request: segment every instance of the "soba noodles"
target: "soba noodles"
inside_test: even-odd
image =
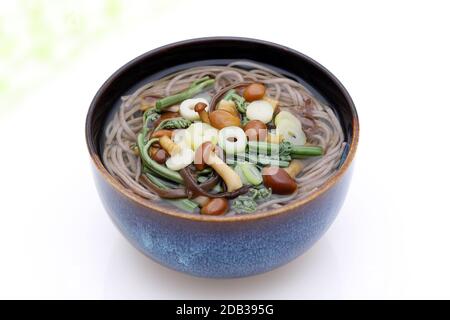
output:
[[[179,210],[210,215],[246,214],[274,209],[287,203],[307,197],[333,176],[341,164],[346,147],[343,131],[336,115],[330,107],[322,103],[303,85],[269,68],[247,61],[237,61],[225,66],[200,66],[181,71],[141,86],[130,95],[122,97],[119,109],[105,128],[105,140],[102,158],[107,170],[127,188],[136,194],[151,201],[167,202]]]

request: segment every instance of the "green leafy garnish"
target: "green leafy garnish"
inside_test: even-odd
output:
[[[167,199],[165,200],[169,202],[180,209],[183,210],[190,212],[194,212],[195,210],[198,206],[198,204],[186,198],[181,198],[179,199]],[[148,179],[158,187],[161,189],[166,190],[170,189],[171,187],[167,185],[164,181],[151,174],[147,172],[145,174]]]
[[[146,134],[145,130],[142,131],[145,131],[138,134],[137,143],[139,150],[140,156],[143,163],[152,173],[154,173],[171,181],[182,184],[184,182],[180,174],[176,171],[171,170],[165,166],[160,164],[155,161],[149,156],[148,151],[152,144],[159,140],[155,138],[148,141],[146,139]]]
[[[159,120],[160,115],[161,114],[157,113],[155,108],[151,108],[146,110],[143,115],[144,122],[148,122],[148,121],[152,122],[157,120],[158,118]]]
[[[294,145],[288,141],[284,141],[279,144],[253,141],[249,141],[248,146],[250,153],[256,153],[259,155],[264,155],[277,156],[281,160],[291,161],[289,158],[298,158],[318,156],[323,155],[323,148],[319,146],[306,146]]]
[[[249,183],[256,186],[256,185],[260,185],[263,181],[262,175],[260,171],[258,170],[256,166],[248,162],[243,162],[238,164],[238,165],[241,169],[244,176]]]
[[[249,121],[250,121],[246,115],[243,115],[242,117],[241,124],[244,128],[245,127]]]
[[[246,114],[246,112],[248,104],[243,97],[235,93],[230,94],[228,101],[229,100],[230,100],[234,102],[236,106],[236,109],[242,114]]]
[[[176,117],[178,118],[172,118],[161,121],[159,125],[156,127],[154,131],[160,130],[163,129],[183,129],[188,127],[193,123],[189,120],[185,119],[181,117]]]
[[[191,98],[202,91],[202,90],[211,85],[216,81],[208,77],[204,77],[197,80],[192,83],[189,88],[177,94],[163,98],[155,102],[157,112],[161,112],[165,108],[170,106],[181,102],[187,99]]]
[[[250,189],[246,194],[238,197],[233,201],[231,208],[238,213],[251,213],[255,211],[257,207],[258,202],[259,202],[270,197],[272,193],[270,188],[263,187],[258,189],[254,188]]]

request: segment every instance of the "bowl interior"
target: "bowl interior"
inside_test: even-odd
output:
[[[350,145],[350,152],[354,154],[356,147],[357,133],[357,114],[352,101],[346,90],[334,76],[322,66],[308,57],[287,47],[259,40],[240,38],[221,37],[217,38],[206,38],[189,40],[165,46],[146,53],[129,62],[112,75],[103,85],[97,93],[92,102],[88,113],[86,125],[86,137],[89,151],[92,157],[100,158],[102,135],[106,121],[122,96],[134,90],[140,83],[161,77],[165,75],[190,66],[218,64],[223,65],[235,60],[250,60],[257,63],[265,64],[306,85],[316,96],[325,101],[338,113],[345,135],[345,139]],[[352,159],[347,158],[344,165]]]

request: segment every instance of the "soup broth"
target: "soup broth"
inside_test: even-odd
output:
[[[303,80],[276,68],[250,61],[209,60],[178,66],[150,76],[123,94],[109,116],[102,137],[102,160],[109,173],[137,195],[171,209],[195,214],[218,215],[250,214],[275,209],[287,203],[307,197],[333,176],[342,163],[348,147],[338,116],[324,98]]]

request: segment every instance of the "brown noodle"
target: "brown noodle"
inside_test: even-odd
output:
[[[270,199],[260,204],[257,208],[257,212],[273,209],[281,206],[286,203],[303,198],[312,193],[333,175],[338,167],[345,146],[343,130],[337,117],[330,107],[318,101],[309,90],[299,83],[263,66],[247,61],[237,61],[225,66],[205,66],[192,68],[175,73],[156,81],[150,82],[137,89],[133,94],[123,97],[119,109],[105,129],[106,140],[102,157],[107,170],[125,186],[137,194],[147,199],[154,200],[162,199],[140,180],[141,172],[141,162],[139,157],[134,154],[130,147],[136,143],[137,133],[142,129],[142,117],[141,104],[147,102],[150,97],[161,97],[170,95],[186,89],[195,80],[206,76],[215,77],[214,88],[208,91],[211,97],[222,89],[235,83],[246,81],[264,83],[267,88],[266,94],[270,97],[279,101],[282,109],[289,110],[298,115],[300,119],[307,138],[307,142],[322,146],[325,154],[321,157],[304,160],[305,167],[301,174],[296,178],[299,188],[294,194],[287,196],[272,195]]]

